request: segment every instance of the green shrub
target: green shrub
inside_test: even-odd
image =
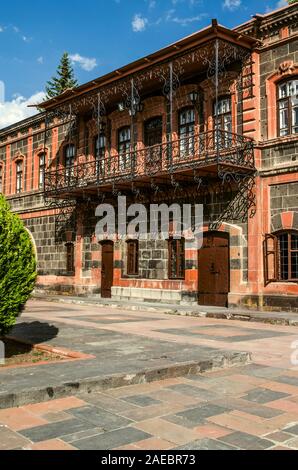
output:
[[[19,217],[11,212],[8,204],[3,195],[0,194],[0,336],[8,333],[14,325],[25,304],[33,290],[36,278],[36,263],[33,245],[29,235]]]

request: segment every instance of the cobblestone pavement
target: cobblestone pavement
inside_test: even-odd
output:
[[[25,316],[41,321],[57,321],[80,328],[89,327],[143,337],[175,343],[177,349],[183,345],[203,345],[212,348],[251,351],[254,363],[233,368],[178,378],[85,394],[0,411],[0,449],[96,449],[143,449],[147,450],[188,449],[298,449],[298,367],[291,362],[293,342],[298,341],[298,332],[296,327],[275,326],[263,324],[209,319],[176,317],[146,312],[112,312],[103,308],[75,306],[68,307],[42,302],[32,302]]]

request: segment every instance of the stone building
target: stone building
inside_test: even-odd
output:
[[[44,112],[0,131],[0,189],[6,196],[12,208],[23,219],[35,242],[39,274],[37,288],[53,293],[110,297],[116,300],[147,300],[166,303],[256,307],[267,309],[298,309],[298,180],[297,176],[298,108],[298,5],[294,4],[264,15],[255,15],[251,20],[232,30],[219,25],[216,20],[208,27],[157,52],[44,103]],[[172,236],[173,222],[169,220],[170,238],[166,240],[111,237],[99,242],[95,234],[97,205],[101,203],[116,205],[119,194],[126,196],[127,204],[141,202],[147,207],[153,203],[204,204],[204,246],[198,251],[188,239],[176,239]]]

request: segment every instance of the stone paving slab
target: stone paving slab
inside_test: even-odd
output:
[[[200,381],[213,380],[226,381],[232,373],[227,369],[218,376],[218,372],[207,372],[203,375],[181,377],[147,384],[141,384],[89,394],[83,393],[76,397],[70,397],[39,404],[27,405],[9,410],[0,410],[0,449],[30,449],[35,450],[46,449],[69,450],[73,449],[84,450],[124,450],[128,449],[139,450],[175,449],[184,450],[268,450],[280,448],[298,450],[298,413],[290,413],[280,410],[277,415],[265,414],[268,409],[266,404],[257,404],[258,415],[252,416],[251,403],[243,399],[244,395],[241,391],[235,399],[235,408],[232,408],[233,399],[227,407],[224,399],[214,400],[212,395],[202,403],[198,397],[192,397],[193,403],[183,403],[185,387],[200,388]],[[246,381],[252,376],[254,366],[258,369],[259,365],[238,366],[234,371]],[[155,392],[160,392],[160,403],[154,417],[151,412],[152,404],[148,397],[153,396]],[[181,397],[180,404],[175,412],[175,406],[168,395],[169,390],[176,385],[175,393]],[[53,423],[47,417],[51,413],[65,413],[60,416],[60,420]],[[244,411],[242,415],[236,415],[239,403]],[[298,397],[298,386],[292,392],[291,397]],[[147,417],[138,414],[147,409],[149,412]],[[272,382],[271,378],[262,385],[266,391],[266,384]],[[287,376],[287,371],[283,369],[281,377]],[[127,418],[127,406],[130,411],[130,418]],[[17,422],[13,417],[19,412]],[[127,402],[128,397],[133,398],[132,402]],[[40,425],[38,420],[42,420],[44,424]],[[298,371],[294,372],[298,378]]]
[[[75,343],[80,350],[97,355],[95,360],[69,362],[60,372],[64,381],[71,380],[73,373],[80,379],[67,388],[59,390],[65,397],[26,405],[16,408],[0,410],[0,449],[55,449],[59,450],[82,449],[142,449],[146,450],[169,449],[215,449],[219,450],[242,449],[298,449],[298,368],[290,364],[291,343],[297,339],[296,329],[288,326],[278,326],[201,318],[180,317],[151,312],[147,321],[133,321],[134,316],[140,318],[140,313],[124,311],[131,321],[118,324],[119,310],[114,315],[111,310],[72,305],[65,306],[35,302],[29,305],[31,310],[20,319],[22,333],[32,334],[31,327],[23,323],[37,322],[55,327],[48,330],[42,326],[32,333],[42,341],[42,335],[59,329],[58,337],[47,335],[45,341],[51,344],[64,343],[73,349]],[[46,378],[41,380],[45,388],[47,380],[54,380],[57,364],[44,367],[34,366],[20,377],[21,370],[0,371],[0,388],[4,389],[8,381],[12,387],[24,387],[27,379],[37,386],[40,372]],[[191,359],[198,349],[206,354],[201,372],[190,370],[178,377],[156,376],[151,368],[152,364],[174,364],[187,355]],[[210,371],[210,354],[239,351],[251,350],[253,362]],[[113,388],[118,379],[112,385],[107,379],[100,390],[96,389],[96,376],[88,377],[99,369],[108,371],[109,356],[113,367],[118,367],[121,356],[128,377],[119,388]],[[137,385],[130,385],[131,375],[127,372],[136,365],[149,371],[149,383],[140,374]],[[233,341],[233,337],[243,338],[253,336],[253,340]],[[189,330],[191,334],[179,334],[179,330]],[[35,390],[34,401],[38,401],[39,391]],[[165,330],[177,330],[177,334],[168,334]],[[100,323],[101,314],[105,319],[105,323]],[[91,320],[79,320],[84,316]],[[46,392],[42,399],[46,400]]]
[[[220,347],[211,347],[207,345],[193,345],[180,343],[178,349],[175,341],[149,337],[132,332],[122,331],[123,325],[121,316],[108,313],[87,315],[89,308],[83,307],[79,310],[71,308],[62,309],[58,303],[55,311],[54,304],[46,303],[46,316],[42,315],[42,308],[35,301],[31,307],[31,316],[27,313],[19,319],[11,334],[15,338],[36,344],[45,344],[55,347],[69,349],[94,356],[92,359],[74,360],[67,362],[48,363],[29,367],[0,369],[0,408],[4,408],[45,401],[51,398],[57,398],[76,394],[83,391],[91,391],[134,384],[142,382],[150,382],[161,378],[172,377],[244,363],[250,360],[250,352],[229,350]],[[139,325],[142,329],[145,324],[168,323],[170,317],[157,318],[153,316],[146,317],[142,324],[140,316],[133,314],[125,325]],[[50,312],[47,311],[48,304],[52,307]],[[101,324],[101,315],[104,320]]]

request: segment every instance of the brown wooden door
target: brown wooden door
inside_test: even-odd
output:
[[[198,299],[200,305],[221,306],[228,307],[229,279],[229,235],[221,232],[207,232],[204,236],[204,241],[203,246],[199,251],[199,278]]]
[[[163,123],[162,121],[162,117],[155,117],[145,122],[144,129],[144,143],[146,148],[145,160],[147,172],[153,173],[160,170],[162,165],[162,152],[160,144],[162,143],[162,127]]]
[[[102,259],[101,282],[101,294],[102,298],[111,298],[111,294],[112,294],[111,290],[113,283],[113,273],[114,251],[114,247],[113,242],[104,242],[102,245]]]

